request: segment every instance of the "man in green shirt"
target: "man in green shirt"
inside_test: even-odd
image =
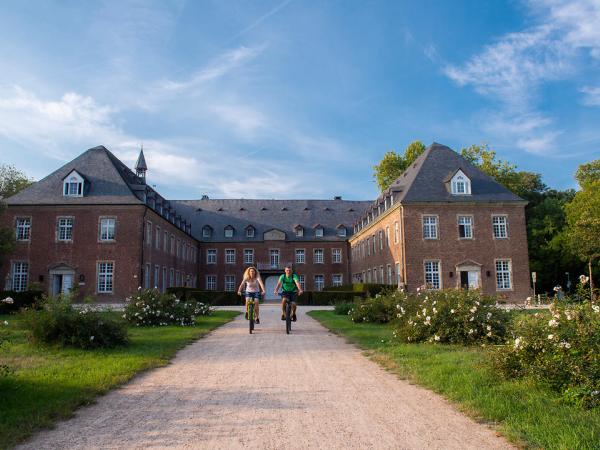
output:
[[[299,282],[299,277],[295,274],[293,274],[290,266],[286,266],[284,274],[280,276],[277,284],[274,290],[274,294],[278,294],[280,288],[282,288],[282,315],[281,320],[285,320],[285,298],[288,298],[291,303],[292,301],[292,321],[296,321],[296,296],[302,294],[302,289]]]

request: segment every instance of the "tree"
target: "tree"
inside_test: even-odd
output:
[[[425,146],[421,141],[417,140],[408,145],[403,155],[401,155],[392,150],[387,152],[379,164],[374,166],[374,177],[379,188],[382,192],[389,187],[425,150]]]
[[[576,173],[576,178],[581,188],[575,195],[572,201],[566,207],[567,231],[566,229],[567,242],[573,253],[588,264],[591,297],[594,299],[593,262],[600,258],[600,159],[580,165]]]
[[[32,184],[33,180],[29,179],[23,172],[10,165],[2,164],[0,167],[0,198],[7,198],[17,193]]]

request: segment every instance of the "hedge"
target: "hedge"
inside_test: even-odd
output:
[[[178,287],[174,288],[168,288],[168,292],[177,295],[177,297],[185,300],[192,299],[215,306],[243,305],[244,301],[242,297],[238,296],[236,292],[214,291],[205,291],[193,288]],[[356,297],[363,298],[367,295],[363,292],[345,291],[305,291],[297,300],[298,304],[303,305],[332,305],[339,302],[353,302]]]
[[[19,292],[13,291],[0,291],[0,314],[7,314],[16,312],[20,309],[26,307],[35,307],[38,300],[43,296],[43,291],[39,290],[28,290]],[[13,303],[5,303],[1,301],[9,297],[13,299]]]
[[[373,283],[355,283],[334,287],[327,287],[324,291],[333,292],[338,292],[342,291],[345,292],[349,291],[366,293],[367,296],[374,296],[384,291],[391,290],[396,290],[394,285],[381,284]]]

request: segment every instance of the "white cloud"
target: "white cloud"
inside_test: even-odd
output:
[[[600,106],[600,87],[592,87],[586,86],[580,89],[580,90],[584,95],[582,102],[584,105],[591,106]]]

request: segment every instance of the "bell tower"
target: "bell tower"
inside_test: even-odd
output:
[[[147,167],[143,152],[143,144],[142,146],[135,166],[136,175],[142,179],[145,184],[146,181],[146,175]]]

